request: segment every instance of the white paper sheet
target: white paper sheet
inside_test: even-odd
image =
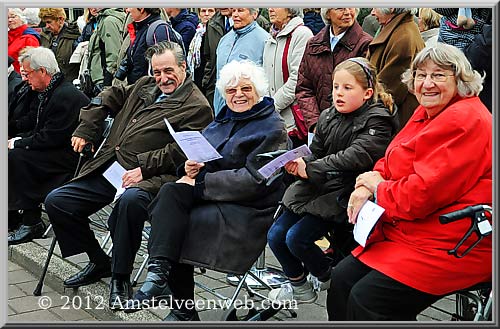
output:
[[[179,146],[185,154],[188,159],[195,161],[199,163],[206,162],[218,159],[222,157],[217,151],[206,139],[199,131],[191,131],[175,132],[173,128],[170,124],[166,118],[163,119],[170,133]]]
[[[385,210],[385,209],[374,203],[368,200],[362,207],[358,215],[357,221],[355,225],[353,230],[354,238],[361,246],[365,247],[367,239],[373,228],[382,214]]]
[[[104,177],[115,187],[117,191],[114,198],[113,202],[117,200],[125,190],[125,189],[126,188],[122,187],[123,182],[122,178],[126,171],[116,160],[103,174]]]
[[[266,178],[268,178],[274,174],[277,170],[285,166],[288,162],[311,154],[311,152],[307,145],[302,145],[281,155],[271,161],[258,170],[259,173]]]

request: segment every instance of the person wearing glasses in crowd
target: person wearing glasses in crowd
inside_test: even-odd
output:
[[[438,216],[476,204],[492,205],[492,115],[478,97],[482,89],[482,76],[473,69],[462,51],[452,45],[440,44],[427,47],[417,54],[410,67],[403,73],[402,80],[420,103],[412,116],[388,147],[384,157],[377,162],[373,170],[356,177],[355,191],[350,196],[347,213],[351,223],[356,223],[360,209],[367,200],[372,200],[385,209],[364,247],[359,247],[335,267],[332,273],[332,282],[327,298],[328,320],[377,321],[391,320],[404,321],[416,321],[416,315],[447,294],[483,282],[490,282],[492,278],[492,237],[488,235],[462,259],[448,254],[469,229],[470,222],[464,219],[442,226]],[[468,239],[464,245],[464,250],[476,240]]]
[[[9,8],[8,13],[8,56],[12,57],[14,61],[12,64],[16,72],[20,73],[20,64],[18,61],[18,57],[21,50],[28,46],[33,47],[38,47],[40,44],[40,35],[32,28],[28,26],[26,18],[20,8]]]

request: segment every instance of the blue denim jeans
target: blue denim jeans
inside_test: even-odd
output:
[[[323,237],[329,231],[333,228],[333,223],[309,214],[299,216],[286,208],[282,215],[274,222],[269,231],[267,237],[269,246],[280,263],[285,274],[290,278],[296,278],[308,272],[317,277],[324,276],[330,268],[330,262],[324,254],[320,247],[314,243]]]

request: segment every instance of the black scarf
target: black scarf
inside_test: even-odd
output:
[[[61,72],[57,72],[59,73],[54,74],[51,79],[46,89],[38,94],[39,102],[39,104],[37,112],[37,118],[36,123],[35,130],[38,128],[39,118],[42,111],[50,99],[54,89],[62,82],[63,82],[64,78],[63,74]]]

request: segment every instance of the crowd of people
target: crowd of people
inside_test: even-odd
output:
[[[198,8],[195,12],[187,8],[86,8],[82,18],[69,23],[64,8],[8,8],[9,93],[8,112],[8,245],[22,244],[41,237],[46,227],[40,212],[44,206],[64,258],[85,252],[90,262],[63,282],[65,287],[78,288],[111,276],[108,307],[116,311],[134,312],[153,301],[177,299],[165,321],[200,321],[197,311],[185,305],[194,298],[194,266],[240,275],[249,269],[268,243],[289,281],[268,293],[269,300],[314,303],[320,290],[327,290],[328,319],[334,321],[414,320],[422,310],[454,291],[492,280],[492,239],[486,236],[465,258],[454,258],[447,253],[466,232],[468,221],[457,221],[440,230],[439,216],[471,205],[492,203],[492,161],[491,8],[377,8],[369,9],[363,8]],[[199,131],[222,157],[207,162],[188,158],[165,125],[166,119],[175,131]],[[355,242],[352,229],[368,200],[385,209],[364,247]],[[134,294],[130,279],[145,223],[151,223],[148,251],[150,256],[146,280]],[[91,228],[89,216],[110,203],[114,205],[108,221],[113,246],[111,258],[102,250]],[[268,178],[258,171],[273,158],[265,156],[307,144],[312,154],[290,161]],[[117,189],[102,174],[116,163],[123,167],[122,186],[126,190],[116,199]],[[328,234],[335,244],[331,258],[315,242]],[[80,167],[78,154],[88,147],[95,154]],[[102,142],[103,124],[108,117],[114,118],[107,138]],[[281,202],[284,210],[273,223],[273,214]],[[465,249],[475,241],[465,241]]]

